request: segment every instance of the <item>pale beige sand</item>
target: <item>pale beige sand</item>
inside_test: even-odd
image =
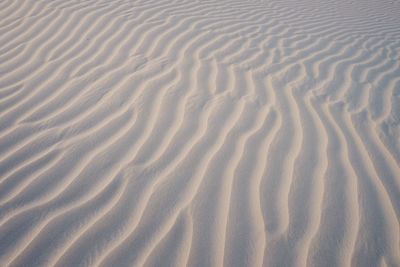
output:
[[[400,2],[383,0],[337,1],[309,0],[232,1],[158,0],[149,1],[71,0],[0,0],[0,266],[359,266],[400,266]]]

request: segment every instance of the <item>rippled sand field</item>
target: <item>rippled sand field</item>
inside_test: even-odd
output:
[[[0,266],[112,266],[225,266],[229,267],[260,266],[400,266],[400,1],[344,0],[189,1],[155,0],[151,1],[105,0],[0,0]]]

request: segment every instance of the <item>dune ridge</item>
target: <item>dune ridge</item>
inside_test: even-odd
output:
[[[248,1],[165,1],[88,0],[82,1],[0,0],[0,266],[400,266],[400,2],[387,0],[345,1],[294,0]]]

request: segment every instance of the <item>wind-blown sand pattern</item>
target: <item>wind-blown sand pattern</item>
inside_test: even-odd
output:
[[[367,266],[400,266],[400,1],[370,0],[360,1],[282,0],[260,1],[173,1],[169,0],[137,1],[88,0],[84,1],[0,0],[0,266]]]

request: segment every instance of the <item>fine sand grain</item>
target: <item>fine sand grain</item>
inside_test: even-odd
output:
[[[225,266],[230,267],[259,266],[400,266],[400,2],[384,0],[307,0],[303,1],[285,0],[205,0],[174,1],[170,0],[0,0],[0,266],[32,267],[37,266],[115,266]]]

